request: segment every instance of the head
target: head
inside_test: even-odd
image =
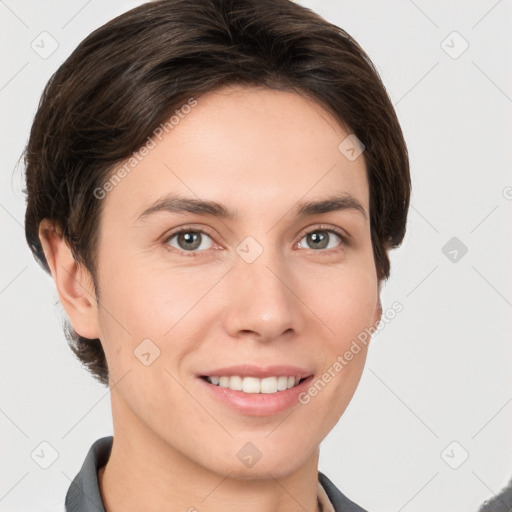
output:
[[[44,91],[25,152],[27,189],[26,238],[35,257],[54,279],[69,320],[66,330],[71,348],[96,379],[112,388],[113,407],[123,416],[203,466],[232,471],[233,456],[249,436],[266,457],[260,469],[283,474],[297,464],[297,442],[305,459],[337,422],[353,396],[362,372],[368,347],[364,345],[340,371],[330,370],[362,331],[378,323],[381,312],[379,289],[391,271],[387,252],[399,245],[404,237],[410,190],[407,148],[394,110],[373,63],[349,34],[289,0],[165,0],[148,3],[123,14],[90,34],[50,79]],[[259,365],[288,364],[307,369],[316,380],[330,371],[332,378],[307,404],[296,404],[292,416],[242,414],[220,405],[204,392],[204,378],[212,369],[248,363]],[[207,447],[212,432],[226,440]],[[240,474],[254,474],[254,469],[236,467]]]

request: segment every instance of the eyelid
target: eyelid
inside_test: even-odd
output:
[[[173,236],[180,233],[189,231],[198,232],[204,233],[211,237],[215,236],[214,235],[212,230],[203,226],[199,227],[193,224],[189,225],[185,225],[170,231],[168,234],[164,235],[166,241]]]

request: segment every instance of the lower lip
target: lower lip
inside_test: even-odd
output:
[[[217,399],[234,409],[243,414],[253,416],[265,416],[274,415],[284,411],[292,407],[298,403],[298,396],[306,390],[313,378],[313,375],[305,379],[298,385],[289,389],[270,394],[260,393],[246,393],[241,391],[237,391],[211,384],[203,378],[199,378],[209,392]]]

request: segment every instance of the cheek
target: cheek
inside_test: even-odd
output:
[[[317,316],[321,325],[325,328],[326,337],[330,350],[345,350],[357,336],[373,323],[378,303],[378,285],[374,270],[358,269],[337,270],[315,279],[313,283],[308,283],[305,288],[306,303]]]
[[[212,315],[223,312],[211,310],[211,297],[204,301],[205,295],[217,295],[223,287],[215,288],[226,272],[226,264],[192,269],[186,265],[171,270],[148,264],[129,267],[120,263],[104,271],[101,302],[102,334],[108,340],[123,340],[123,347],[128,343],[134,347],[145,338],[159,340],[192,327],[199,316],[203,323]],[[321,338],[323,346],[322,355],[329,358],[345,350],[358,335],[372,324],[378,298],[376,276],[372,266],[362,266],[354,268],[336,267],[325,268],[320,271],[315,267],[310,266],[292,269],[288,276],[298,300],[293,306],[298,314],[308,319],[306,329],[310,331],[309,337]],[[229,297],[216,297],[217,308],[230,308]]]
[[[151,335],[160,336],[167,330],[171,328],[173,319],[183,315],[183,310],[190,301],[188,297],[193,298],[194,283],[187,283],[186,279],[177,272],[162,271],[149,264],[138,266],[125,266],[120,263],[118,267],[113,267],[105,276],[102,297],[104,309],[111,313],[109,322],[115,321],[119,329],[125,328],[128,332],[139,335],[147,336]]]
[[[112,354],[113,365],[122,373],[133,364],[133,354],[144,340],[151,340],[157,348],[153,348],[154,352],[162,351],[171,339],[182,340],[174,346],[173,359],[178,360],[185,352],[194,348],[194,341],[186,341],[193,338],[193,330],[199,318],[206,322],[206,312],[200,300],[214,285],[222,274],[215,270],[208,272],[191,271],[191,269],[181,268],[166,269],[150,264],[128,266],[121,263],[111,266],[108,272],[104,266],[100,314],[101,339],[105,342],[105,351]],[[153,345],[145,341],[149,348]]]
[[[357,337],[373,324],[378,301],[376,277],[370,272],[354,272],[327,276],[316,280],[318,287],[309,287],[308,300],[307,304],[315,314],[315,320],[309,328],[311,330],[308,338],[319,339],[319,347],[315,356],[321,370],[303,396],[302,402],[308,416],[317,418],[322,430],[321,435],[325,436],[334,427],[352,399],[359,383],[365,364],[370,337],[363,341]]]

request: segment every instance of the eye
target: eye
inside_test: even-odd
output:
[[[188,256],[198,256],[200,252],[204,252],[213,247],[214,245],[212,238],[205,230],[191,227],[185,227],[172,233],[164,240],[164,244],[170,246],[179,252]],[[317,252],[330,252],[330,250],[336,251],[337,246],[339,251],[345,246],[349,245],[348,236],[342,232],[332,228],[317,227],[303,234],[297,245],[301,248],[309,248]]]
[[[318,228],[308,231],[300,240],[298,244],[301,248],[307,245],[314,250],[330,249],[334,249],[338,246],[348,245],[347,237],[337,230],[331,229]],[[338,238],[338,243],[335,242]]]
[[[183,252],[200,252],[212,248],[204,241],[208,239],[213,242],[209,235],[204,230],[185,228],[170,235],[165,241],[165,243],[170,245],[176,249]],[[177,247],[171,243],[172,239],[176,239]]]

